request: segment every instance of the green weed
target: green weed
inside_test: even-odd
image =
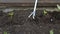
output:
[[[11,20],[14,14],[14,12],[9,12],[8,14],[11,18]]]
[[[50,34],[54,34],[53,30],[54,29],[50,30]]]
[[[6,30],[4,33],[5,34],[7,34]]]

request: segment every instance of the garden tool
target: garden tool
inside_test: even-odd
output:
[[[33,11],[28,17],[29,18],[32,16],[34,20],[35,18],[36,11],[37,3],[38,0],[35,0],[34,10]]]

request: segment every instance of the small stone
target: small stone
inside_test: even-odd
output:
[[[53,21],[53,19],[50,20]]]
[[[42,27],[41,25],[40,27]]]

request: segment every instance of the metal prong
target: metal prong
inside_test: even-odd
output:
[[[29,18],[33,15],[33,11],[28,17]]]
[[[35,12],[33,12],[33,19],[35,19]]]

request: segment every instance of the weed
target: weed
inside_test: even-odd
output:
[[[6,30],[5,32],[4,30],[4,34],[7,34]]]
[[[14,14],[13,10],[12,12],[9,12],[8,14],[11,18],[11,20]]]
[[[57,9],[60,10],[60,7],[57,3]]]
[[[47,15],[48,12],[45,10],[43,11],[43,15]]]
[[[54,34],[53,30],[54,29],[50,30],[50,34]]]

